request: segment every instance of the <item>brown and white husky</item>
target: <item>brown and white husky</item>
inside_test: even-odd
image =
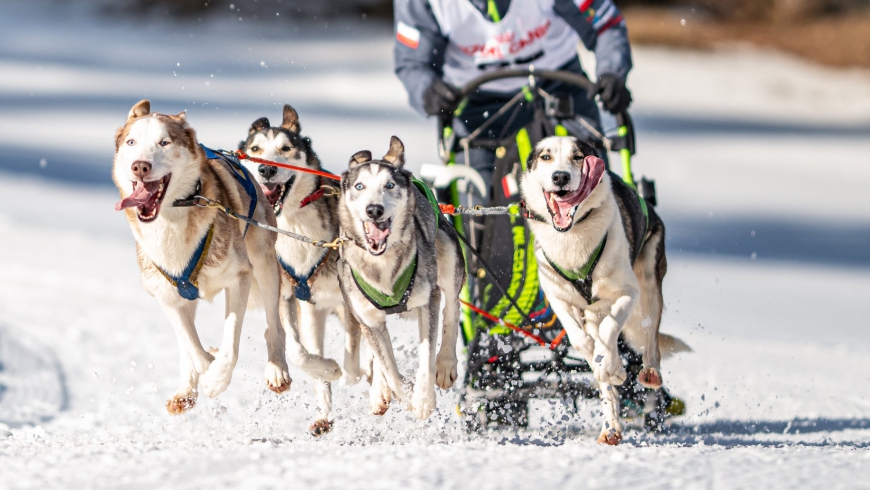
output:
[[[227,161],[207,158],[184,114],[170,115],[151,113],[149,100],[142,100],[132,108],[124,125],[116,133],[113,177],[122,197],[115,209],[123,209],[134,235],[143,286],[156,299],[174,327],[179,346],[181,385],[165,405],[170,413],[180,413],[193,407],[199,392],[213,398],[227,389],[237,360],[243,319],[250,299],[265,309],[267,320],[266,336],[268,356],[265,372],[267,387],[279,393],[288,389],[291,382],[285,358],[285,332],[281,325],[278,312],[279,280],[273,233],[232,219],[216,209],[173,205],[199,195],[218,201],[241,214],[249,214],[257,221],[275,225],[274,213],[257,185],[245,185],[250,176]],[[193,322],[199,298],[210,300],[223,290],[226,294],[226,319],[220,349],[210,353],[203,348]],[[335,374],[339,367],[320,358],[321,370]],[[302,355],[307,354],[298,343],[294,348]]]

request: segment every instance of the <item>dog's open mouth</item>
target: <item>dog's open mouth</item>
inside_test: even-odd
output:
[[[571,191],[564,189],[553,191],[543,191],[547,204],[548,210],[552,218],[554,228],[561,232],[568,231],[573,225],[576,212],[580,205],[592,192],[601,181],[606,168],[604,161],[595,156],[589,155],[584,158],[582,175],[580,184],[576,190]]]
[[[272,206],[276,216],[280,214],[283,208],[284,201],[290,189],[293,179],[289,180],[285,184],[267,183],[261,184],[262,189],[265,196],[270,205]]]
[[[390,226],[391,224],[391,219],[387,219],[379,222],[364,221],[363,226],[366,237],[366,242],[369,252],[373,255],[381,255],[386,250],[387,242],[387,238],[391,232]]]
[[[550,192],[544,191],[544,195],[547,202],[548,209],[553,221],[554,228],[558,231],[566,231],[572,227],[574,216],[580,204],[585,197],[583,194],[583,186],[572,192],[566,191],[560,191]]]
[[[165,195],[165,192],[171,178],[171,174],[167,174],[163,178],[156,180],[144,182],[132,181],[133,189],[132,194],[116,204],[115,209],[119,211],[126,208],[132,207],[136,207],[138,219],[142,222],[146,222],[153,221],[158,215],[160,209],[160,205]]]

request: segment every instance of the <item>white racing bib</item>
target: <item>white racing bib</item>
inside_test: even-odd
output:
[[[445,81],[456,86],[461,86],[489,70],[504,68],[525,68],[532,64],[539,69],[554,70],[566,64],[572,57],[576,57],[579,37],[571,27],[553,11],[553,0],[513,0],[507,12],[500,22],[496,23],[489,20],[467,0],[429,0],[433,13],[441,28],[441,32],[449,39],[445,53],[444,74]],[[493,81],[483,85],[480,89],[498,92],[515,92],[527,83],[527,79],[517,78]]]

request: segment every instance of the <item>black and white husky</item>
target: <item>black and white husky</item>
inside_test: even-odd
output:
[[[630,346],[642,354],[643,368],[637,378],[642,387],[661,388],[660,362],[662,355],[689,349],[681,340],[659,333],[662,308],[662,282],[666,269],[664,224],[651,205],[639,200],[635,192],[617,176],[610,174],[591,146],[572,137],[550,137],[539,142],[529,159],[521,180],[522,195],[529,210],[537,219],[529,223],[535,236],[541,286],[566,331],[572,346],[586,358],[593,370],[603,400],[605,422],[597,442],[616,445],[622,438],[622,429],[618,417],[619,397],[614,385],[621,385],[627,377],[617,347],[617,341],[621,332]]]
[[[278,263],[281,273],[281,294],[280,311],[282,323],[291,327],[290,332],[299,331],[301,344],[314,356],[323,356],[326,319],[330,313],[337,313],[344,323],[346,334],[343,383],[351,385],[361,378],[359,355],[360,330],[356,321],[347,311],[338,283],[337,270],[338,252],[321,248],[279,234],[276,244]],[[260,165],[243,160],[255,176],[276,216],[278,227],[316,240],[334,241],[339,235],[336,193],[325,187],[329,182],[316,175],[267,165]],[[310,139],[300,136],[301,128],[297,112],[290,105],[284,105],[281,127],[272,127],[266,117],[255,120],[249,129],[247,139],[240,144],[240,149],[249,155],[267,160],[290,164],[315,170],[321,170],[320,161],[312,149]],[[330,382],[339,377],[333,371],[323,373],[323,367],[310,359],[294,357],[291,352],[291,361],[298,364],[317,380],[315,387],[318,403],[318,416],[309,431],[314,435],[320,435],[330,430],[332,399]]]
[[[458,336],[459,310],[458,296],[464,280],[464,260],[455,231],[423,192],[414,182],[411,173],[404,169],[404,146],[398,138],[392,136],[389,151],[381,160],[373,160],[370,151],[362,151],[352,155],[348,170],[342,175],[339,213],[342,232],[357,244],[343,246],[339,269],[341,288],[354,315],[359,321],[374,358],[370,400],[372,413],[381,416],[388,408],[392,393],[420,419],[427,419],[435,409],[435,385],[448,390],[457,378],[456,344]],[[419,366],[413,386],[398,371],[385,318],[395,312],[419,320]],[[442,342],[436,358],[437,329],[442,290],[445,299]]]

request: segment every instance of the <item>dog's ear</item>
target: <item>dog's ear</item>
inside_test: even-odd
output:
[[[341,195],[345,195],[346,192],[348,187],[348,181],[349,171],[344,171],[341,175],[340,183]]]
[[[143,99],[132,107],[128,114],[127,122],[134,118],[141,117],[150,114],[150,101],[146,99]]]
[[[372,161],[372,156],[371,152],[367,150],[363,150],[356,153],[352,156],[349,162],[349,168],[352,169],[361,164]]]
[[[281,127],[286,129],[292,132],[299,133],[301,129],[301,125],[299,123],[299,119],[297,111],[293,107],[286,103],[283,108],[283,119]]]
[[[259,131],[265,130],[271,127],[269,120],[265,117],[261,117],[253,122],[249,130],[249,135],[255,133]]]
[[[536,148],[529,156],[526,163],[526,168],[529,172],[534,169],[541,153],[541,148]]]
[[[382,159],[397,168],[402,168],[404,161],[404,145],[398,137],[392,135],[390,142],[390,148],[387,154]]]

